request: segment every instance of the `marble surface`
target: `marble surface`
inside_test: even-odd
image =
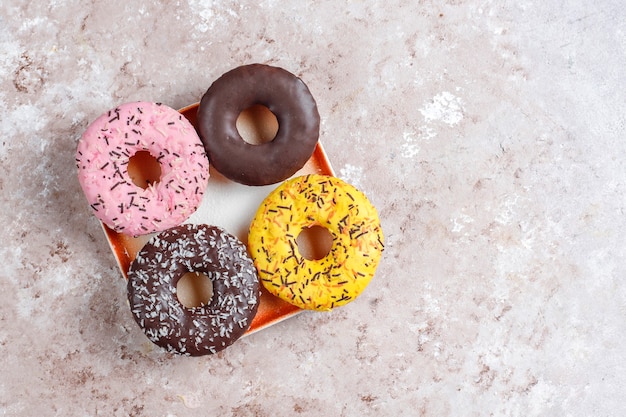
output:
[[[209,416],[626,416],[626,348],[623,342],[626,329],[626,140],[626,13],[621,0],[571,1],[318,1],[101,1],[77,0],[42,2],[10,0],[0,4],[0,241],[0,416]],[[317,100],[322,120],[321,139],[338,175],[363,190],[380,211],[388,246],[375,278],[360,299],[330,313],[304,313],[241,340],[221,354],[197,359],[174,357],[153,348],[132,319],[126,304],[125,284],[100,227],[83,198],[73,165],[77,139],[91,120],[114,105],[131,100],[159,101],[176,108],[198,101],[213,80],[235,66],[254,62],[281,66],[304,78]]]

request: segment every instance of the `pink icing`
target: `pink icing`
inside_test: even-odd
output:
[[[194,128],[185,117],[175,110],[159,103],[133,102],[121,105],[102,115],[89,126],[79,141],[76,154],[79,181],[86,197],[97,218],[115,231],[133,236],[162,231],[180,224],[196,211],[201,202],[209,176],[209,162],[201,141]],[[138,151],[148,151],[159,162],[161,170],[160,180],[144,189],[134,184],[127,171],[129,160]]]

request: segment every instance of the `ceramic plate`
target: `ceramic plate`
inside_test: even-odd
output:
[[[185,223],[206,224],[220,226],[236,236],[243,242],[247,244],[248,227],[257,209],[265,197],[280,184],[258,187],[239,184],[227,179],[210,167],[210,176],[203,200],[199,208]],[[268,293],[262,286],[262,293],[258,311],[247,334],[263,329],[298,313],[302,310]],[[104,231],[123,276],[127,280],[127,272],[136,255],[153,234],[143,236],[135,238],[121,234],[115,232],[103,224]],[[309,160],[301,170],[297,172],[294,176],[316,173],[328,175],[334,175],[331,165],[319,141],[314,152]],[[196,126],[197,103],[179,110],[194,126]]]

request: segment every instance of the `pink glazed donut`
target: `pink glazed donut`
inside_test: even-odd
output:
[[[209,162],[202,143],[194,128],[187,119],[175,110],[159,103],[133,102],[121,105],[102,115],[90,125],[79,140],[76,155],[78,178],[84,193],[97,218],[117,232],[135,236],[162,231],[181,224],[195,211],[201,202],[209,176]],[[129,160],[139,152],[150,155],[153,163],[157,163],[160,168],[160,176],[156,181],[137,186],[129,174]]]

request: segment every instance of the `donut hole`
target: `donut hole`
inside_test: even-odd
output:
[[[236,127],[239,134],[246,143],[253,145],[259,145],[270,142],[276,137],[279,127],[278,120],[268,107],[260,104],[256,104],[242,111],[239,115],[236,121]]]
[[[206,274],[199,272],[186,272],[179,280],[176,287],[176,292],[178,299],[182,305],[188,308],[200,307],[208,304],[213,296],[213,285],[211,280]]]
[[[331,249],[333,242],[333,237],[329,230],[322,226],[315,225],[304,229],[303,229],[296,239],[298,250],[303,257],[308,260],[317,260],[322,259],[328,255]]]
[[[161,177],[161,168],[160,164],[154,156],[148,151],[139,151],[130,157],[127,168],[128,174],[133,183],[140,188],[145,189],[149,186],[159,181]]]

